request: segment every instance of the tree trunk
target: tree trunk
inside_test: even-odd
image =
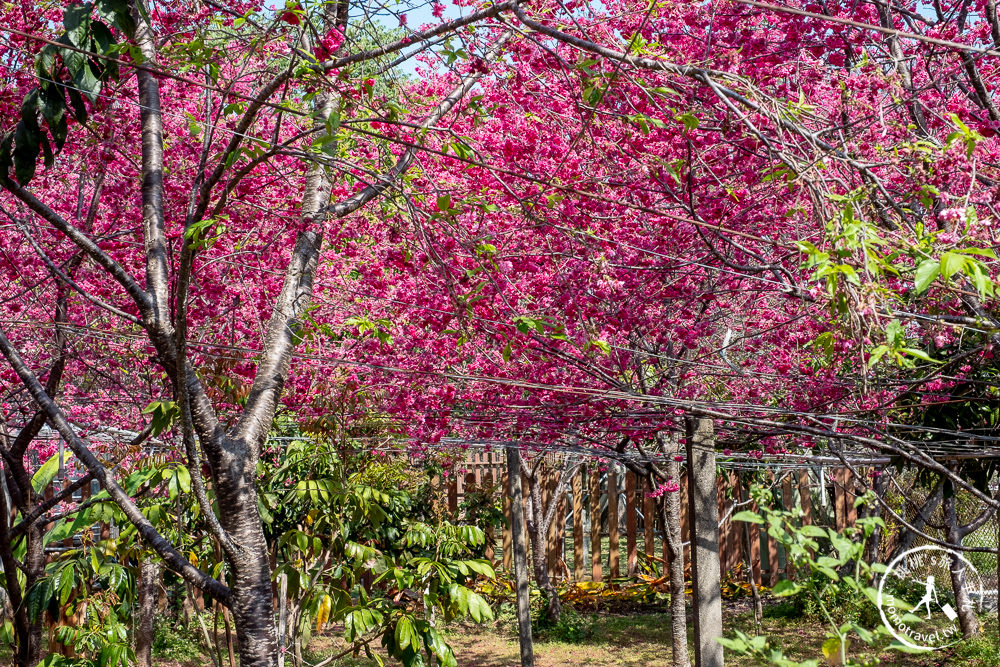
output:
[[[942,484],[938,483],[918,510],[917,515],[910,523],[918,530],[923,530],[925,526],[941,502],[943,497]],[[901,536],[893,551],[892,557],[888,560],[894,559],[903,553],[911,549],[917,536],[917,533],[904,528]]]
[[[25,594],[32,589],[44,573],[45,556],[43,542],[44,528],[37,520],[27,529],[27,552],[25,556],[26,581],[24,590]],[[26,608],[18,610],[23,617],[24,641],[18,645],[18,666],[35,667],[42,657],[42,639],[43,631],[41,619],[33,621],[29,616]]]
[[[241,667],[276,667],[278,653],[267,546],[260,517],[257,511],[256,493],[251,477],[241,485],[218,483],[216,489],[220,505],[231,509],[222,516],[225,529],[239,547],[238,553],[228,559],[233,581],[230,606],[237,632],[237,641]]]
[[[521,488],[519,455],[515,449],[508,447],[506,454],[508,485],[511,513],[510,519],[511,525],[512,557],[515,574],[518,627],[521,662],[521,667],[533,667],[533,644],[530,617],[530,591],[528,578],[523,513],[523,494]]]
[[[546,519],[546,509],[541,500],[541,484],[537,473],[527,477],[530,492],[527,515],[527,528],[531,544],[531,551],[533,572],[536,583],[546,599],[546,618],[551,623],[557,623],[561,615],[561,604],[557,590],[549,575],[547,564],[548,532],[548,523]]]
[[[287,574],[283,572],[278,577],[279,584],[278,603],[279,610],[278,617],[278,631],[279,653],[277,660],[278,667],[284,667],[285,661],[285,652],[287,644],[286,640],[287,616]]]
[[[964,637],[969,638],[978,635],[980,629],[977,615],[969,596],[965,573],[966,563],[957,553],[951,553],[950,558],[950,574],[952,586],[955,597],[959,623]],[[962,536],[956,513],[954,492],[949,493],[946,489],[944,501],[944,507],[948,538],[948,542],[954,545],[961,545]]]
[[[153,667],[152,648],[154,633],[154,620],[159,590],[160,570],[160,564],[149,554],[141,563],[139,569],[138,594],[139,602],[138,621],[136,631],[136,654],[138,667]]]
[[[671,598],[670,604],[671,616],[671,628],[673,652],[673,666],[678,667],[687,667],[689,663],[687,640],[687,625],[685,587],[685,571],[684,554],[681,533],[681,499],[679,491],[665,493],[662,505],[662,516],[669,553],[669,571]],[[680,482],[680,463],[671,460],[667,466],[668,475],[675,481]],[[650,478],[651,489],[654,481]]]

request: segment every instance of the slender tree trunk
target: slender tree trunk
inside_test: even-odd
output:
[[[138,621],[136,631],[136,654],[138,667],[152,667],[154,663],[152,657],[152,648],[154,633],[154,620],[159,589],[160,571],[160,564],[151,554],[140,563],[138,589],[139,604]]]
[[[520,457],[514,448],[508,447],[506,451],[507,474],[511,513],[512,556],[515,574],[518,628],[521,660],[521,667],[534,667],[533,646],[530,616],[530,597],[523,515],[523,495],[521,490]]]
[[[965,573],[967,563],[954,553],[950,557],[950,574],[953,591],[955,596],[959,623],[964,637],[969,638],[978,635],[980,630],[978,618],[970,598]],[[962,536],[956,513],[954,492],[949,494],[946,489],[944,501],[944,507],[948,538],[948,542],[955,545],[961,545]]]
[[[277,660],[278,667],[284,667],[285,661],[287,614],[287,574],[281,573],[278,578],[279,582],[278,589],[278,631],[279,653]]]
[[[541,498],[541,484],[537,472],[528,478],[530,497],[527,526],[529,536],[531,543],[531,552],[533,572],[536,583],[546,598],[546,617],[549,622],[557,623],[561,615],[561,604],[557,590],[549,575],[547,564],[548,531],[549,523],[546,519],[547,512]]]
[[[662,519],[664,524],[670,558],[669,571],[671,598],[670,606],[671,612],[671,629],[673,652],[673,666],[678,667],[687,667],[689,663],[687,639],[687,624],[685,586],[685,569],[681,527],[681,499],[679,491],[666,493],[662,505]],[[668,475],[675,481],[679,483],[681,471],[679,462],[671,460],[667,466]],[[650,487],[654,487],[654,480],[650,475]]]
[[[742,530],[744,539],[742,541],[742,550],[744,554],[749,584],[751,589],[754,607],[754,611],[755,633],[758,635],[762,634],[762,624],[763,608],[761,595],[755,579],[751,541],[751,534],[750,527],[744,523]],[[743,483],[739,479],[736,487],[737,501],[743,503]]]
[[[917,515],[911,523],[918,530],[922,530],[941,503],[943,495],[942,484],[938,483],[919,509]],[[904,528],[901,536],[892,554],[893,559],[912,548],[917,535],[916,533]]]

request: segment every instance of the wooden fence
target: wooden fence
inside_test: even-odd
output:
[[[550,576],[560,580],[600,582],[635,576],[644,571],[662,572],[669,555],[657,503],[663,499],[653,497],[646,481],[618,466],[582,466],[561,498],[548,535],[547,562]],[[722,573],[731,573],[750,564],[756,583],[769,586],[783,577],[793,578],[794,569],[786,565],[783,547],[756,525],[730,520],[734,512],[753,508],[734,471],[727,471],[718,477],[719,517],[719,556]],[[776,500],[788,509],[801,506],[804,524],[828,525],[841,530],[857,520],[854,479],[850,469],[825,467],[778,470],[765,473]],[[477,452],[472,452],[462,470],[443,481],[448,511],[459,518],[462,504],[470,492],[492,486],[503,499],[503,513],[509,518],[512,505],[506,491],[504,452]],[[682,539],[685,544],[685,562],[690,562],[687,479],[685,474],[680,481]],[[543,504],[547,506],[557,485],[558,470],[540,481]],[[501,563],[506,570],[511,568],[511,541],[509,528],[503,528]],[[522,509],[527,500],[527,484],[523,481]]]

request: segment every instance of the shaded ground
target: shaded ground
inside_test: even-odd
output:
[[[536,664],[540,667],[552,667],[566,665],[620,666],[630,667],[671,665],[670,615],[662,613],[645,613],[625,616],[599,615],[583,616],[591,624],[591,637],[579,643],[540,641],[535,645]],[[519,664],[519,651],[516,636],[506,627],[451,626],[448,634],[461,667],[513,667]],[[851,654],[858,661],[878,658],[880,665],[903,665],[917,667],[961,665],[983,667],[999,664],[995,641],[973,642],[954,649],[921,655],[910,655],[888,650],[875,650]],[[796,660],[819,659],[821,665],[826,664],[820,649],[825,631],[817,622],[798,619],[766,618],[762,633],[770,638],[771,645],[782,650],[786,657]],[[321,658],[342,650],[345,645],[338,637],[326,636],[314,639],[310,647],[311,658]],[[734,627],[752,633],[752,615],[740,608],[729,607],[724,616],[729,635]],[[362,658],[348,658],[329,663],[329,667],[367,667],[375,662]],[[727,654],[726,664],[741,667],[758,666],[758,661]],[[996,636],[996,625],[994,621],[987,629],[990,636]]]
[[[582,641],[572,642],[543,639],[535,643],[536,664],[540,667],[571,666],[659,666],[671,665],[670,617],[667,613],[646,611],[628,614],[580,613],[571,625]],[[519,664],[519,652],[513,619],[505,612],[497,622],[486,626],[455,624],[446,629],[460,667],[514,667]],[[951,649],[922,655],[903,654],[881,648],[850,654],[855,661],[881,664],[921,667],[954,666],[985,667],[1000,664],[1000,645],[997,641],[996,615],[984,617],[984,639],[965,642]],[[820,650],[826,630],[814,619],[771,617],[763,620],[763,631],[773,647],[782,650],[787,658],[796,660],[819,659],[821,665],[827,665]],[[154,663],[159,667],[205,667],[213,663],[202,650],[198,634],[186,628],[163,637]],[[309,664],[315,664],[346,649],[342,628],[333,627],[311,641],[305,656]],[[754,634],[748,600],[725,603],[724,626],[729,637],[737,629]],[[323,667],[367,667],[378,664],[362,655],[356,658],[350,656],[328,663]],[[739,657],[727,652],[726,664],[738,667],[758,667],[759,661]]]

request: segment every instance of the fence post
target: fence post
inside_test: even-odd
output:
[[[554,580],[559,579],[565,570],[559,567],[560,563],[563,559],[565,544],[566,510],[566,492],[564,487],[557,497],[552,497],[549,501],[554,503],[556,508],[552,523],[550,524],[548,544],[549,552],[547,560],[550,574]],[[553,493],[557,490],[561,476],[561,472],[553,476],[551,482]]]
[[[608,470],[607,490],[608,498],[608,523],[609,545],[609,562],[610,578],[620,578],[619,546],[620,534],[619,536],[618,473],[613,467]]]
[[[626,471],[625,478],[626,506],[627,567],[629,577],[637,576],[637,519],[636,494],[636,474],[631,471]]]
[[[643,476],[642,483],[643,519],[644,539],[644,553],[647,558],[647,564],[652,566],[655,549],[655,499],[649,495],[653,490],[650,485],[649,476]]]
[[[602,566],[601,533],[602,524],[601,517],[601,483],[599,470],[594,466],[588,470],[590,485],[591,533],[591,551],[592,581],[601,582],[603,577]]]
[[[583,581],[585,577],[584,533],[583,520],[583,471],[581,467],[575,474],[572,481],[573,515],[573,539],[574,561],[574,580]]]
[[[847,526],[855,526],[857,519],[857,509],[854,505],[856,498],[854,491],[854,474],[850,468],[844,468],[844,498],[846,510]]]
[[[494,559],[495,527],[491,525],[486,528],[487,547],[485,551],[485,557],[492,563]],[[490,498],[495,491],[494,482],[492,469],[485,469],[482,474],[482,486],[490,492]]]
[[[803,525],[812,525],[811,495],[809,473],[807,469],[803,469],[799,471],[798,478],[800,504],[803,511],[803,517],[802,519]]]
[[[796,504],[793,495],[792,473],[789,470],[782,480],[782,500],[785,511],[792,511]],[[795,573],[795,568],[789,556],[788,550],[785,548],[785,577],[789,580],[794,579]]]
[[[715,640],[722,636],[721,584],[718,535],[718,492],[713,422],[709,419],[686,417],[687,434],[686,443],[689,478],[690,510],[693,541],[691,570],[694,607],[695,660],[698,667],[724,667],[723,647]]]
[[[502,504],[504,515],[508,520],[505,524],[503,530],[503,568],[508,571],[512,571],[513,565],[512,549],[513,549],[511,520],[510,519],[513,503],[517,502],[516,498],[508,491],[511,487],[508,474],[505,468],[500,471],[503,486],[501,493],[503,499]],[[519,474],[514,478],[519,480]]]
[[[448,501],[448,511],[454,521],[456,516],[458,507],[458,481],[457,474],[453,471],[448,477],[447,497]]]

